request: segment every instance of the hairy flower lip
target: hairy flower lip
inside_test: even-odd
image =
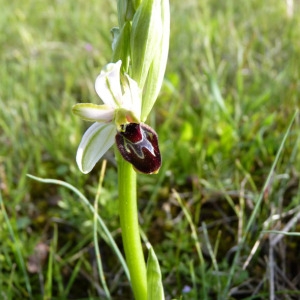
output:
[[[159,170],[161,166],[161,157],[158,142],[158,137],[156,132],[149,126],[143,123],[131,123],[122,125],[122,131],[118,131],[115,138],[117,147],[120,153],[125,160],[132,164],[135,170],[141,173],[148,174],[156,174]]]

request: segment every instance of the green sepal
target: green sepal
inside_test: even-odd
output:
[[[161,273],[158,260],[152,247],[149,250],[149,254],[147,262],[147,300],[164,300],[164,294],[162,282]]]

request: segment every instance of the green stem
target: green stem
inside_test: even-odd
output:
[[[121,224],[123,244],[127,263],[130,274],[133,292],[136,300],[147,300],[147,288],[146,267],[143,252],[139,230],[136,188],[136,172],[133,170],[132,165],[124,160],[118,152],[118,175],[119,197],[120,222]]]

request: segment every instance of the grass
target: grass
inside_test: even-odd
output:
[[[148,122],[158,132],[164,165],[157,176],[139,175],[138,190],[141,227],[154,248],[161,265],[166,298],[200,299],[297,299],[299,295],[299,237],[291,235],[282,237],[264,230],[286,230],[290,233],[299,231],[299,118],[297,114],[290,131],[288,127],[299,105],[300,7],[296,0],[292,17],[287,16],[285,1],[203,1],[189,0],[185,2],[174,0],[171,4],[171,35],[169,61],[162,91]],[[103,299],[105,292],[97,270],[97,255],[101,255],[106,284],[113,299],[128,299],[132,297],[126,275],[104,232],[95,226],[94,216],[89,207],[80,203],[80,198],[71,191],[61,186],[33,181],[26,174],[65,181],[74,186],[93,202],[97,194],[101,163],[87,176],[79,173],[75,160],[76,150],[83,132],[88,125],[71,114],[71,106],[79,101],[99,102],[92,85],[101,67],[111,59],[110,29],[117,24],[115,3],[100,1],[8,1],[1,0],[0,31],[1,86],[0,91],[0,188],[2,200],[0,214],[0,289],[2,299]],[[99,213],[119,248],[123,251],[119,228],[117,194],[117,175],[112,151],[106,155],[107,165],[98,202]]]

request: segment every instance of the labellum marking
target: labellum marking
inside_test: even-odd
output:
[[[117,147],[119,151],[125,160],[131,163],[135,169],[139,172],[148,174],[157,173],[161,165],[161,158],[158,144],[158,140],[156,132],[152,128],[145,124],[141,123],[130,123],[128,124],[121,125],[121,131],[118,132],[115,138]]]

